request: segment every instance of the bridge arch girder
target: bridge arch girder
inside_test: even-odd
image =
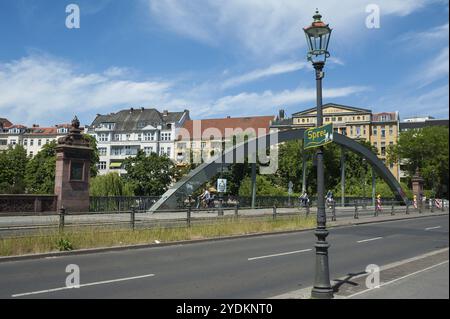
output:
[[[184,200],[218,173],[221,166],[227,167],[234,163],[221,163],[222,159],[222,155],[218,155],[206,163],[203,163],[174,185],[164,194],[158,202],[154,204],[150,211],[152,212],[164,209],[174,209],[178,207],[179,202]],[[395,195],[397,199],[406,203],[409,201],[400,185],[390,171],[378,157],[371,151],[354,140],[335,132],[333,135],[333,142],[367,159],[367,161],[375,170],[379,176],[383,178],[389,186]],[[303,129],[291,129],[271,133],[239,144],[225,151],[224,157],[229,158],[238,154],[254,154],[254,152],[250,153],[248,149],[265,152],[266,148],[277,144],[293,140],[303,139],[305,130]]]

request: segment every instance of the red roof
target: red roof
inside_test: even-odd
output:
[[[4,128],[9,130],[10,129],[17,128],[22,129],[26,129],[27,127],[23,125],[17,124],[16,125],[12,125],[7,127]]]
[[[4,118],[0,118],[0,126],[3,126],[5,128],[13,125],[8,119]]]
[[[184,136],[183,131],[180,132],[179,139],[187,140],[192,139],[198,139],[205,134],[210,135],[215,135],[219,133],[224,137],[229,137],[226,135],[233,135],[233,131],[237,129],[242,129],[243,131],[252,130],[258,135],[258,129],[265,129],[265,134],[269,133],[269,128],[272,122],[275,118],[275,116],[255,116],[251,117],[228,118],[195,120],[189,120],[185,121],[183,128],[187,130],[190,136]],[[194,124],[197,126],[194,131]]]

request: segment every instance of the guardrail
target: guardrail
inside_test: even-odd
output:
[[[0,217],[0,238],[7,238],[34,235],[38,233],[42,235],[45,231],[59,231],[89,228],[108,228],[114,230],[130,230],[145,229],[157,227],[167,228],[176,227],[190,227],[197,225],[213,224],[226,220],[237,220],[241,219],[252,220],[270,219],[274,220],[296,216],[309,216],[317,213],[317,207],[305,206],[307,207],[285,208],[274,205],[269,208],[250,209],[241,207],[237,201],[233,207],[222,207],[223,215],[218,208],[200,209],[194,208],[193,201],[183,210],[168,210],[152,214],[148,213],[144,210],[139,210],[137,206],[133,206],[130,210],[89,213],[71,213],[62,208],[57,215],[39,216],[22,216]],[[435,205],[403,206],[399,205],[399,201],[383,202],[381,209],[373,206],[363,206],[356,203],[352,206],[340,207],[334,204],[326,206],[327,219],[332,222],[342,218],[354,219],[392,215],[400,215],[448,212],[448,206],[439,207]]]

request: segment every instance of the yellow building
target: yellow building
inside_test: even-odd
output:
[[[359,108],[331,103],[323,105],[323,114],[324,124],[332,123],[334,131],[347,136],[353,139],[361,139],[371,143],[378,151],[378,156],[384,163],[386,160],[387,146],[396,144],[399,136],[399,119],[398,112],[373,113],[370,109]],[[286,128],[287,127],[302,127],[307,128],[316,126],[316,115],[317,117],[316,107],[299,112],[294,113],[291,119],[284,119],[278,118],[279,121],[273,123],[272,127]],[[390,165],[389,168],[398,181],[399,179],[399,169],[398,165]]]

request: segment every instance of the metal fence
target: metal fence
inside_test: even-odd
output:
[[[160,198],[159,196],[136,196],[132,197],[112,196],[105,196],[101,197],[90,197],[90,203],[89,212],[117,212],[131,210],[133,207],[141,211],[146,211],[150,209]]]

